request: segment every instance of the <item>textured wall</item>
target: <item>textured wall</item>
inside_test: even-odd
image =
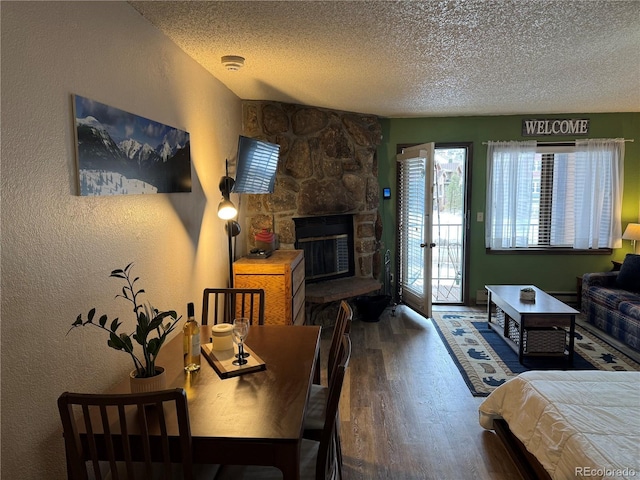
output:
[[[124,303],[113,298],[122,285],[108,276],[111,270],[133,261],[149,299],[160,309],[172,308],[185,315],[187,302],[195,301],[197,316],[203,287],[227,285],[226,238],[216,211],[220,195],[217,182],[224,171],[224,159],[234,157],[241,124],[241,101],[147,22],[126,2],[1,2],[2,91],[2,168],[1,172],[2,296],[1,352],[2,356],[2,479],[64,478],[64,453],[56,401],[62,391],[100,391],[119,381],[132,367],[127,356],[108,348],[103,333],[86,329],[66,333],[76,316],[94,306],[105,312],[130,321],[132,313]],[[71,94],[77,94],[189,131],[191,138],[193,193],[104,197],[80,197],[76,195]]]

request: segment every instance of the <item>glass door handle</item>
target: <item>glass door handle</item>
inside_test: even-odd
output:
[[[433,242],[428,245],[429,247],[430,248],[434,248],[436,245],[436,243],[433,243]],[[421,249],[422,248],[426,247],[427,245],[428,244],[422,243],[420,245]]]

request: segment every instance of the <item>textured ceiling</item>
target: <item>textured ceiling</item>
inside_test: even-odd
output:
[[[516,114],[521,113],[640,112],[640,1],[608,0],[559,1],[545,0],[431,1],[202,1],[192,2],[170,1],[129,2],[137,11],[243,100],[274,100],[391,117]],[[243,69],[234,72],[225,70],[220,60],[223,55],[241,55],[247,60]]]

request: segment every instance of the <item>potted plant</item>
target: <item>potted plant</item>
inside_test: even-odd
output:
[[[123,269],[116,269],[111,272],[110,277],[120,278],[126,282],[121,291],[115,298],[121,297],[132,304],[136,322],[135,330],[131,333],[117,332],[122,323],[117,317],[109,323],[106,313],[96,321],[96,309],[92,308],[88,313],[85,321],[80,313],[68,332],[75,328],[89,325],[103,330],[109,334],[108,346],[116,350],[125,352],[131,357],[135,369],[131,372],[132,386],[132,391],[150,391],[164,388],[164,369],[155,365],[156,358],[167,337],[173,331],[180,318],[175,311],[160,311],[149,304],[140,301],[139,296],[146,291],[135,286],[140,277],[131,278],[132,262]],[[138,356],[134,351],[134,341],[142,347],[142,355]],[[140,380],[149,385],[135,386],[137,380],[151,378],[155,380]]]

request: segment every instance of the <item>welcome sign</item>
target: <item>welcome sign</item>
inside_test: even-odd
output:
[[[522,122],[522,136],[556,136],[579,135],[588,135],[590,119],[524,119]]]

